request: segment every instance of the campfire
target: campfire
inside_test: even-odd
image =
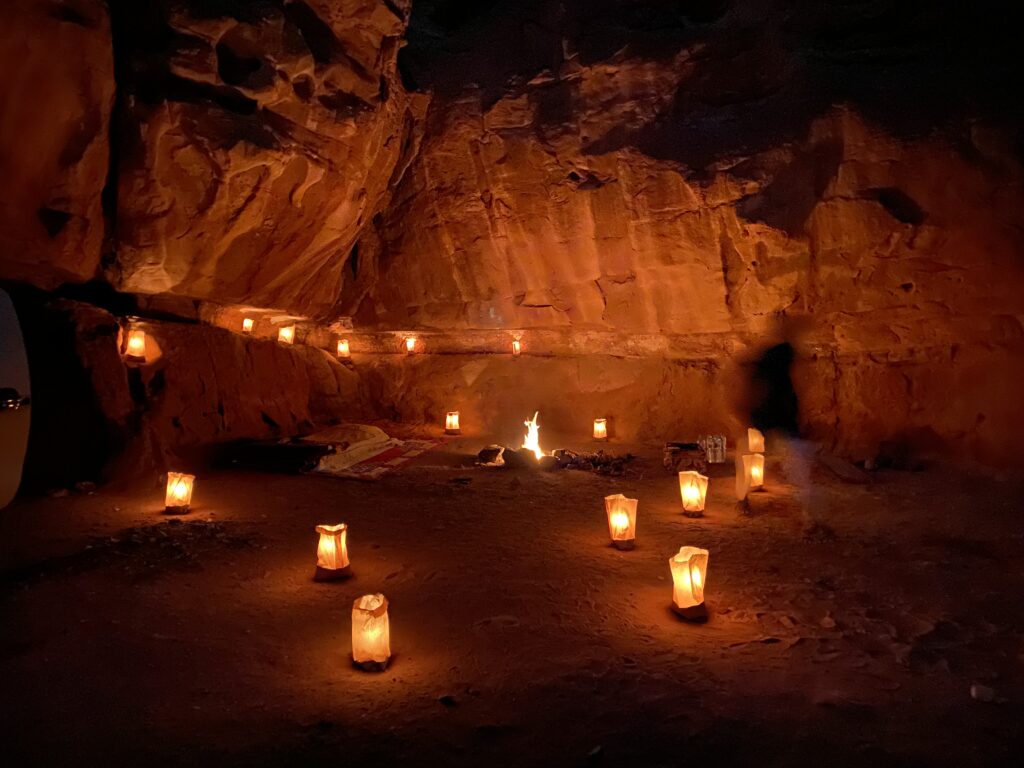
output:
[[[531,420],[524,421],[524,425],[527,427],[527,431],[522,448],[533,452],[537,460],[540,461],[542,457],[546,455],[540,446],[539,439],[538,411]]]
[[[635,458],[630,454],[614,455],[603,451],[591,452],[579,452],[565,448],[547,451],[541,447],[539,437],[539,410],[531,418],[523,422],[526,430],[522,445],[517,449],[510,446],[492,445],[478,452],[478,464],[485,467],[540,468],[545,470],[570,469],[590,471],[613,476],[620,476],[626,474],[626,465]]]

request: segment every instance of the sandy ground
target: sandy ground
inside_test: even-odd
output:
[[[19,502],[0,513],[0,666],[5,754],[17,764],[486,765],[1016,765],[1024,750],[1024,570],[1020,480],[981,480],[943,471],[877,473],[869,486],[846,485],[824,470],[815,475],[835,537],[805,537],[795,495],[770,462],[768,491],[754,496],[751,517],[736,513],[730,464],[713,475],[706,518],[694,520],[681,516],[677,485],[650,447],[624,480],[577,472],[494,471],[469,466],[482,441],[462,437],[378,483],[219,471],[199,477],[192,515],[169,525],[158,487],[113,489]],[[382,590],[391,601],[393,664],[382,674],[365,674],[350,666],[350,609],[355,596]],[[671,584],[667,560],[684,543],[710,549],[707,625],[684,624],[669,611]],[[314,583],[316,523],[348,522],[354,578],[343,583]],[[637,549],[621,553],[609,546],[601,497],[619,491],[640,498]],[[973,699],[972,683],[990,688],[995,702]]]

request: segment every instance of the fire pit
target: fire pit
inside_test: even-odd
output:
[[[522,447],[517,449],[506,446],[492,445],[478,452],[478,462],[480,466],[541,469],[549,471],[560,469],[571,469],[596,472],[600,474],[619,476],[625,474],[627,464],[633,461],[635,457],[631,454],[616,455],[600,450],[596,452],[578,452],[567,448],[557,449],[549,453],[541,448],[539,438],[539,412],[535,412],[533,418],[524,422],[527,430]]]

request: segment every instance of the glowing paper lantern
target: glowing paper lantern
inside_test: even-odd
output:
[[[744,454],[736,466],[736,493],[738,500],[743,501],[751,490],[763,489],[765,465],[764,454]]]
[[[137,328],[129,328],[128,332],[125,355],[127,359],[139,362],[145,362],[146,358],[146,336],[145,331]]]
[[[607,430],[607,420],[603,418],[594,420],[593,429],[593,438],[596,440],[607,440],[608,435]]]
[[[243,333],[247,334],[251,334],[253,330],[254,326],[254,322],[253,318],[245,317],[242,322],[242,327]]]
[[[683,471],[678,474],[681,497],[685,516],[698,517],[703,515],[709,478],[695,471]]]
[[[636,529],[637,499],[630,499],[621,494],[608,496],[604,499],[609,531],[613,546],[622,550],[629,550],[634,549]]]
[[[354,601],[352,615],[352,656],[354,664],[367,671],[378,671],[386,668],[390,657],[390,648],[388,602],[383,594],[377,593],[362,596]]]
[[[672,608],[680,616],[689,620],[706,620],[707,612],[704,603],[704,596],[709,556],[708,550],[684,545],[669,561],[673,582],[673,597]]]
[[[455,411],[446,413],[445,429],[445,433],[451,435],[456,435],[460,434],[459,412]]]
[[[350,349],[349,342],[346,338],[338,341],[337,346],[337,356],[340,358],[350,358]]]
[[[347,525],[343,523],[334,525],[318,525],[315,529],[319,536],[315,581],[327,581],[341,579],[351,575],[351,569],[347,549]]]
[[[749,490],[754,490],[761,489],[764,483],[765,463],[765,458],[763,454],[757,453],[743,455],[743,462],[744,472],[747,478]]]
[[[519,356],[521,353],[521,342],[517,339],[512,341],[512,352],[513,356]]]
[[[765,439],[763,434],[760,430],[753,428],[748,428],[747,433],[747,450],[752,453],[765,453]]]
[[[183,514],[189,511],[196,476],[188,474],[173,472],[168,472],[165,496],[165,512],[171,514]]]
[[[295,337],[295,328],[294,324],[289,326],[283,326],[279,328],[278,339],[279,342],[290,345],[294,343]]]
[[[417,340],[415,337],[407,337],[405,340],[405,349],[408,354],[413,354],[415,351]]]

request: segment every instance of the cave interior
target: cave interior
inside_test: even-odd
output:
[[[1024,143],[1018,11],[1004,3],[847,0],[6,0],[0,10],[0,562],[0,669],[6,750],[17,765],[288,765],[337,760],[355,765],[676,765],[999,766],[1024,760],[1024,536],[1019,513],[1024,484]]]

